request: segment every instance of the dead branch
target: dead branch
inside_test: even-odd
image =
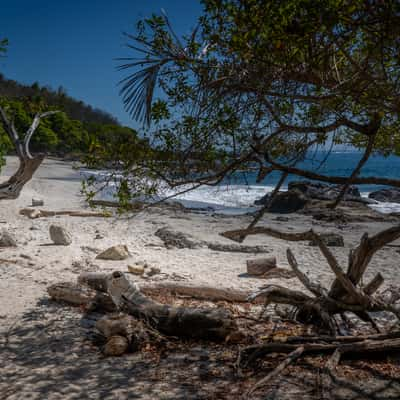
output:
[[[19,159],[19,167],[15,173],[7,181],[0,184],[0,200],[5,199],[17,199],[24,186],[32,177],[35,172],[41,164],[44,158],[43,154],[33,156],[30,152],[29,147],[32,137],[40,123],[41,119],[58,112],[59,111],[51,111],[36,115],[31,125],[22,139],[15,127],[13,121],[10,122],[3,108],[0,106],[0,117],[5,131],[12,143]]]
[[[304,348],[302,345],[288,355],[283,362],[282,362],[272,371],[263,378],[256,383],[246,394],[246,398],[251,398],[250,396],[258,389],[266,384],[270,382],[278,375],[286,369],[288,365],[298,358],[303,354]]]
[[[45,217],[50,217],[63,215],[77,217],[110,217],[110,214],[106,212],[96,212],[72,211],[55,211],[41,210],[29,208],[24,208],[19,211],[20,214],[26,216],[31,219],[35,219]]]

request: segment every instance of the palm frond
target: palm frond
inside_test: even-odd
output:
[[[151,117],[152,101],[157,78],[160,70],[165,61],[162,60],[157,62],[153,61],[153,65],[147,67],[134,73],[123,79],[118,83],[122,86],[119,93],[122,97],[124,106],[127,112],[135,119],[148,125],[150,125]],[[140,64],[140,62],[120,66],[121,69],[131,68]]]

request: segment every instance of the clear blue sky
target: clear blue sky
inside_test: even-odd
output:
[[[124,46],[125,40],[122,35],[122,31],[135,32],[135,23],[140,19],[154,13],[159,13],[162,8],[166,11],[177,33],[182,34],[187,33],[195,25],[202,8],[199,0],[70,0],[66,1],[52,0],[11,0],[2,4],[0,15],[0,38],[7,37],[10,43],[7,57],[0,60],[0,70],[6,77],[25,83],[30,84],[36,81],[43,85],[49,85],[55,88],[61,85],[67,89],[68,94],[93,106],[106,110],[116,117],[122,124],[137,127],[123,109],[116,85],[121,76],[115,69],[117,62],[113,59],[132,55],[130,50]]]

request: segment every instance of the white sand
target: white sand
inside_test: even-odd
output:
[[[79,173],[71,168],[71,164],[53,160],[46,160],[34,178],[24,189],[19,199],[12,201],[1,201],[0,216],[0,227],[8,230],[16,235],[19,247],[0,249],[0,259],[16,260],[16,264],[0,262],[0,333],[5,343],[4,335],[27,323],[27,316],[36,315],[30,327],[36,327],[38,322],[52,324],[64,318],[78,318],[72,314],[58,314],[53,310],[48,312],[42,300],[47,298],[46,286],[59,281],[74,281],[82,271],[98,271],[127,270],[127,265],[140,260],[161,268],[162,274],[154,276],[154,280],[184,280],[193,283],[206,283],[217,286],[254,290],[268,282],[263,280],[238,276],[245,271],[245,260],[258,256],[240,253],[215,252],[206,248],[196,249],[166,249],[161,240],[153,234],[160,227],[169,226],[176,230],[189,233],[197,239],[225,243],[232,243],[218,235],[222,231],[246,226],[250,221],[250,216],[228,217],[195,214],[158,208],[144,212],[132,218],[90,218],[64,217],[43,218],[32,220],[18,214],[19,210],[30,205],[33,197],[43,199],[46,210],[81,209],[85,207],[80,193]],[[50,372],[40,362],[34,366],[18,362],[18,351],[28,351],[22,346],[28,346],[29,340],[38,341],[33,329],[28,335],[14,342],[15,357],[7,359],[8,369],[16,381],[24,382],[22,387],[4,398],[21,399],[28,393],[36,395],[31,398],[66,398],[67,394],[57,391],[53,397],[50,392],[38,392],[34,382],[29,382],[29,368],[44,368],[43,376],[38,371],[39,381]],[[332,275],[316,247],[311,247],[304,243],[289,243],[303,271],[326,285],[332,281]],[[363,232],[375,232],[390,225],[385,223],[364,223],[352,224],[342,230],[329,223],[316,223],[312,226],[318,231],[340,232],[345,237],[345,249],[339,248],[333,250],[341,262],[346,265],[348,249],[357,243]],[[372,278],[379,270],[387,283],[400,285],[400,268],[398,247],[385,247],[371,262],[366,278]],[[62,370],[53,373],[58,376],[57,382],[67,386],[73,395],[67,398],[126,398],[113,392],[102,397],[94,392],[93,397],[84,397],[85,380],[62,378]],[[288,243],[268,237],[258,236],[250,238],[244,243],[266,245],[277,258],[280,266],[287,266],[285,253]],[[102,261],[95,259],[96,254],[110,246],[125,243],[133,256],[128,261]],[[73,242],[71,246],[52,246],[47,227],[56,222],[63,225],[72,234]],[[289,222],[272,222],[273,226],[294,232],[308,229],[314,223],[310,217],[291,214]],[[270,280],[269,282],[300,289],[296,279],[286,280]],[[12,157],[2,174],[9,175],[16,164]],[[267,215],[263,224],[277,216]],[[64,357],[73,357],[66,347]],[[95,239],[97,234],[103,235],[103,239]],[[0,358],[0,370],[4,361]]]

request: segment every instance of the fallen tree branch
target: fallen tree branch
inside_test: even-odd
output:
[[[138,287],[127,280],[121,272],[115,272],[106,278],[106,287],[107,293],[104,293],[103,281],[97,276],[92,281],[98,290],[78,284],[60,284],[49,286],[48,291],[52,299],[65,301],[77,305],[94,305],[99,306],[100,302],[108,305],[111,298],[114,309],[122,310],[135,317],[144,321],[159,332],[173,336],[217,340],[224,340],[228,337],[232,337],[238,330],[236,323],[231,313],[226,310],[218,308],[204,308],[176,307],[158,303],[145,296]]]
[[[224,301],[241,303],[249,301],[248,298],[251,292],[234,289],[226,288],[220,288],[204,285],[198,285],[167,282],[142,282],[137,284],[144,294],[149,295],[172,294],[191,297],[197,299],[211,301]],[[108,275],[104,273],[89,273],[81,273],[78,278],[78,284],[87,285],[93,289],[106,292],[107,277]]]
[[[304,348],[302,345],[288,355],[286,359],[282,362],[272,371],[263,378],[256,383],[251,389],[247,391],[246,396],[248,398],[258,389],[266,384],[271,382],[278,375],[286,369],[289,365],[303,354]]]
[[[20,214],[26,216],[31,219],[35,219],[45,217],[50,217],[64,215],[76,217],[102,217],[106,218],[112,216],[106,212],[89,212],[76,210],[70,211],[55,211],[41,210],[29,208],[24,208],[19,211]]]

